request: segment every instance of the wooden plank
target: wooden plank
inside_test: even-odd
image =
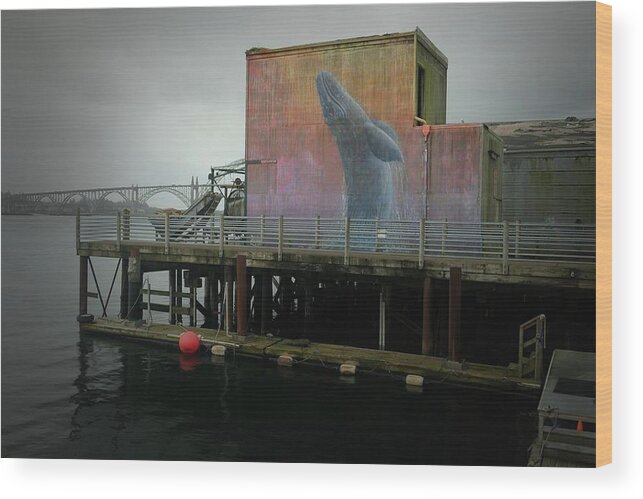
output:
[[[143,288],[142,293],[147,295],[147,294],[151,295],[160,296],[170,296],[170,295],[169,291],[155,290],[152,289],[148,290],[147,288]]]
[[[148,290],[147,288],[143,288],[142,293],[148,295],[146,294],[157,296],[162,296],[167,297],[171,296],[169,291],[157,290],[152,290],[154,289]],[[190,298],[192,294],[188,293],[181,292],[177,292],[173,294],[177,297],[186,298]]]
[[[169,305],[163,304],[153,303],[144,302],[144,307],[151,310],[156,311],[165,312],[169,312]]]

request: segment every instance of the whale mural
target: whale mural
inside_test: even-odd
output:
[[[344,208],[345,216],[357,219],[383,219],[387,220],[404,218],[403,201],[399,191],[405,179],[404,160],[397,135],[393,128],[386,123],[371,118],[330,72],[322,71],[317,74],[316,81],[317,90],[324,119],[332,134],[337,145],[343,166],[345,192],[344,199],[345,204]]]

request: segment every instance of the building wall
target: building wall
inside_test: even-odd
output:
[[[486,148],[494,148],[497,154],[502,155],[502,141],[492,137],[486,127],[479,124],[431,125],[428,157],[422,128],[414,125],[416,109],[416,63],[426,63],[427,91],[436,95],[437,104],[431,108],[432,96],[426,100],[436,119],[444,120],[446,96],[446,70],[442,73],[432,66],[440,63],[411,35],[359,43],[303,47],[290,50],[249,52],[247,56],[247,85],[246,156],[249,160],[276,159],[277,164],[247,165],[247,212],[249,216],[265,215],[269,216],[379,218],[418,220],[423,217],[456,221],[482,221],[481,199],[487,199],[488,181],[483,176],[488,168]],[[330,73],[355,103],[368,115],[365,134],[353,132],[364,125],[360,123],[339,133],[333,129],[322,109],[317,79],[321,71]],[[384,171],[390,172],[392,188],[386,193],[378,188],[380,181],[376,173],[357,182],[365,204],[374,205],[372,209],[352,211],[348,198],[354,199],[345,177],[347,168],[369,168],[379,160],[385,163]],[[351,136],[350,145],[355,152],[349,155],[340,143],[347,136]],[[385,157],[391,144],[402,153],[398,157]],[[393,207],[392,211],[377,211],[390,197]],[[373,143],[369,130],[374,130],[379,138]],[[493,211],[485,208],[485,217]]]
[[[277,165],[248,166],[248,214],[282,214],[286,216],[341,216],[343,203],[343,168],[337,145],[324,119],[316,86],[316,77],[321,70],[331,72],[361,106],[368,115],[385,122],[398,131],[412,127],[414,112],[414,72],[413,37],[408,37],[385,43],[297,51],[274,55],[266,54],[249,55],[247,62],[247,90],[246,157],[250,159],[277,159]],[[406,158],[405,146],[401,143],[402,151]]]
[[[447,68],[440,60],[420,43],[418,43],[416,63],[424,68],[425,74],[424,97],[425,103],[423,117],[429,124],[442,124],[446,122],[447,79]]]
[[[504,167],[503,202],[503,215],[508,220],[520,220],[526,222],[549,223],[573,223],[594,224],[596,213],[595,189],[596,185],[596,166],[595,149],[577,149],[561,150],[542,148],[544,149],[505,154]]]

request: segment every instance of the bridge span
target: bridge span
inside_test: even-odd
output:
[[[84,189],[8,194],[3,195],[3,213],[22,212],[37,212],[43,203],[48,203],[57,211],[62,212],[67,204],[76,199],[84,200],[89,207],[90,213],[96,213],[100,207],[102,202],[111,195],[118,195],[125,203],[144,204],[157,194],[166,193],[174,196],[187,207],[204,194],[210,189],[210,184],[199,184],[198,179],[192,178],[191,184],[147,185],[137,185]]]

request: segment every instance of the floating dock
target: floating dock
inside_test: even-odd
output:
[[[561,350],[554,350],[551,362],[538,407],[539,424],[538,437],[531,447],[529,466],[578,467],[595,467],[596,458],[596,353]]]
[[[226,347],[230,355],[235,354],[277,360],[281,357],[292,357],[292,364],[306,363],[336,370],[343,365],[352,365],[356,367],[355,374],[372,373],[390,374],[404,378],[409,375],[422,376],[428,383],[441,382],[469,384],[503,390],[536,393],[540,388],[540,384],[519,377],[515,366],[505,368],[480,364],[451,362],[443,358],[390,351],[383,351],[339,345],[316,343],[303,339],[293,339],[251,335],[240,335],[204,328],[192,327],[189,329],[201,336],[202,342],[205,346],[221,345]],[[114,319],[98,319],[90,323],[81,323],[81,330],[87,334],[97,333],[136,339],[148,340],[177,345],[179,336],[187,329],[181,325],[158,324],[136,324],[129,321]]]

